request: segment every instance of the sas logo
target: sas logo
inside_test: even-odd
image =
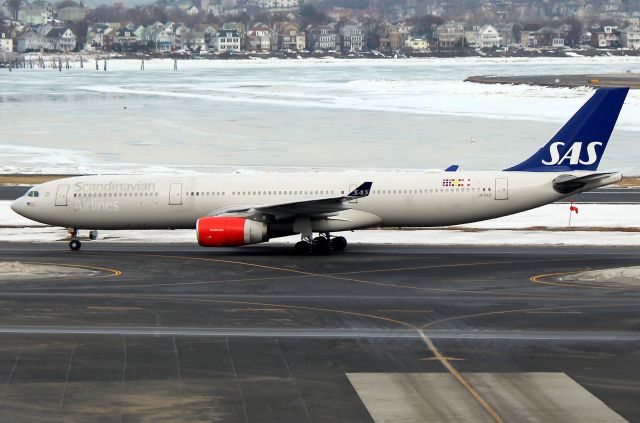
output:
[[[550,147],[550,161],[542,160],[543,165],[560,165],[564,164],[575,165],[593,165],[598,159],[598,154],[596,150],[596,146],[603,146],[602,142],[595,141],[587,144],[586,147],[587,160],[581,160],[583,144],[582,142],[574,142],[561,158],[560,151],[565,147],[566,143],[562,142],[553,142]]]

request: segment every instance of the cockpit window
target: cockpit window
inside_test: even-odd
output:
[[[27,195],[27,196],[32,197],[39,197],[39,192],[37,191],[29,191]]]

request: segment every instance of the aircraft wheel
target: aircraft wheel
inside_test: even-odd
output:
[[[295,252],[298,254],[307,254],[311,251],[311,246],[309,242],[305,241],[301,241],[297,243],[296,243],[294,247]]]
[[[331,247],[328,239],[324,237],[317,237],[313,240],[313,244],[312,248],[314,253],[322,255],[330,253]]]
[[[339,236],[340,237],[336,237],[331,240],[331,246],[333,250],[340,251],[344,250],[347,245],[347,241],[345,237]]]
[[[74,239],[69,242],[69,246],[71,250],[75,251],[80,250],[81,246],[82,245],[80,241],[76,239]]]
[[[98,237],[98,230],[91,230],[89,233],[89,238],[92,240],[96,240]]]

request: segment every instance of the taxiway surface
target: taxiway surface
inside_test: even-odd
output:
[[[101,244],[88,241],[81,252],[70,252],[64,244],[0,244],[0,261],[30,266],[55,266],[52,274],[0,279],[0,421],[139,421],[143,420],[253,422],[514,421],[640,421],[640,286],[561,281],[564,272],[638,265],[640,248],[442,248],[382,246],[353,246],[343,253],[323,257],[291,255],[291,248],[265,245],[232,250],[210,250],[187,246]],[[74,274],[55,277],[61,267],[73,268]]]

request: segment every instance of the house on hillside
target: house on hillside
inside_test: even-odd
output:
[[[8,37],[6,33],[1,33],[0,36],[0,53],[9,53],[13,52],[13,39]]]
[[[261,23],[257,23],[250,28],[247,32],[246,39],[245,37],[246,50],[253,51],[265,51],[263,52],[271,51],[272,47],[272,41],[274,37],[274,33],[268,25]]]
[[[398,51],[405,47],[405,43],[409,36],[409,32],[404,25],[400,24],[396,25],[386,24],[381,34],[379,42],[380,42],[379,49],[382,51]]]
[[[107,24],[101,23],[97,23],[88,27],[86,39],[87,40],[87,44],[94,48],[99,49],[109,50],[114,42],[116,34],[116,30]]]
[[[364,49],[364,45],[363,28],[361,24],[357,23],[349,23],[342,26],[339,31],[340,36],[340,40],[341,50],[344,52],[359,52]]]
[[[630,25],[626,27],[620,31],[620,43],[623,48],[632,49],[640,49],[640,25],[636,24],[634,25]]]
[[[28,31],[21,34],[16,37],[16,48],[18,53],[30,52],[34,52],[41,51],[44,47],[45,43],[44,36],[32,31]]]
[[[44,25],[52,22],[54,18],[53,11],[53,7],[46,1],[39,0],[24,5],[20,7],[17,18],[21,22],[27,25],[32,26]]]
[[[510,46],[520,41],[516,40],[514,35],[515,23],[504,23],[495,26],[501,39],[501,44],[504,46]]]
[[[45,34],[45,43],[44,47],[46,50],[68,52],[73,50],[76,48],[77,38],[71,29],[67,27],[60,28],[53,28]]]
[[[281,26],[277,36],[278,42],[277,46],[279,50],[290,51],[301,51],[306,49],[306,35],[302,32],[300,32],[298,26],[292,23],[287,23]]]
[[[474,45],[478,48],[495,48],[501,46],[501,38],[497,30],[494,26],[490,25],[484,25],[478,29],[478,30],[475,34],[474,41]]]
[[[451,21],[437,27],[434,35],[438,42],[438,47],[448,48],[460,46],[464,45],[465,35],[465,28],[464,23]]]
[[[131,50],[137,47],[141,40],[138,36],[134,31],[130,29],[125,27],[116,32],[115,43],[117,43],[123,51]]]
[[[592,46],[598,48],[610,48],[617,47],[620,42],[620,36],[616,26],[606,26],[605,27],[596,29],[591,31],[592,34],[591,43]]]
[[[235,30],[223,30],[225,29],[217,31],[216,36],[212,38],[212,42],[211,46],[215,52],[220,53],[230,51],[239,52],[242,48],[242,38],[239,33]]]
[[[193,52],[207,51],[208,49],[204,32],[188,32],[182,35],[182,48],[189,50]]]
[[[413,37],[409,37],[405,42],[405,48],[409,50],[418,51],[426,51],[429,47],[429,41],[424,38]]]
[[[311,29],[308,41],[310,50],[335,51],[337,44],[337,35],[335,25],[332,23],[327,25],[315,27]]]

